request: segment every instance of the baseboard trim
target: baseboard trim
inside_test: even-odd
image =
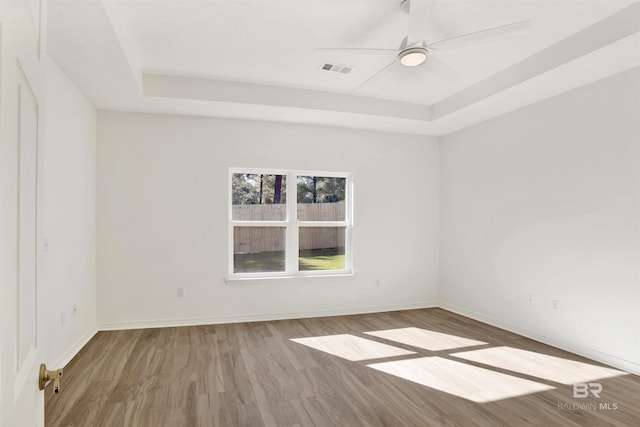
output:
[[[394,311],[430,308],[440,308],[517,334],[543,343],[608,365],[636,375],[640,375],[640,364],[570,342],[560,341],[485,314],[447,303],[428,301],[417,303],[354,308],[313,312],[285,313],[267,313],[233,316],[223,316],[171,319],[160,319],[136,321],[104,322],[89,330],[72,345],[56,362],[53,366],[65,366],[98,331],[120,330],[203,325],[266,321],[365,314]]]
[[[93,326],[79,338],[54,362],[52,366],[56,368],[61,367],[65,367],[80,351],[95,335],[98,331],[97,327]]]
[[[268,313],[233,316],[224,316],[189,318],[173,319],[160,319],[140,321],[103,322],[98,325],[98,330],[102,331],[166,327],[193,326],[212,324],[221,324],[294,319],[365,314],[384,312],[438,307],[437,302],[426,302],[370,307],[350,308],[344,309],[312,312],[288,313]]]
[[[445,310],[503,329],[534,340],[602,363],[625,371],[636,375],[640,375],[640,364],[589,348],[574,343],[563,341],[562,342],[544,335],[537,333],[501,320],[472,310],[446,303],[440,303],[439,307]]]

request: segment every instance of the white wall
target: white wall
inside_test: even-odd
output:
[[[57,368],[65,365],[70,359],[96,331],[95,201],[96,163],[96,110],[53,61],[46,59],[46,97],[45,136],[41,147],[43,160],[41,165],[43,202],[40,208],[43,227],[41,235],[48,240],[48,251],[43,253],[39,285],[47,303],[44,307],[47,345],[47,363]],[[75,304],[77,311],[72,311]]]
[[[436,301],[438,270],[438,143],[434,138],[277,123],[99,111],[98,115],[97,222],[98,250],[98,321],[101,328],[167,325],[287,317],[425,306]],[[228,167],[293,168],[311,170],[353,172],[355,186],[354,278],[332,278],[292,279],[226,284],[223,279],[227,272]],[[177,287],[185,287],[185,298],[177,298]]]
[[[440,299],[445,307],[619,366],[640,372],[640,250],[640,72],[637,68],[444,137],[441,141],[441,266]],[[559,300],[559,310],[552,310],[553,299]],[[530,304],[527,295],[534,295]]]

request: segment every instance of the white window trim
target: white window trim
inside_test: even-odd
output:
[[[228,274],[224,281],[230,282],[250,280],[315,277],[340,277],[353,275],[353,248],[352,241],[353,219],[353,185],[352,174],[348,173],[320,171],[279,169],[241,168],[229,168],[228,183]],[[238,173],[282,175],[286,177],[286,219],[282,221],[247,221],[233,220],[232,215],[233,210],[232,191],[233,175]],[[285,251],[285,271],[277,272],[234,273],[234,226],[263,227],[284,227],[286,236]],[[345,221],[298,221],[297,216],[297,176],[312,176],[345,178]],[[300,227],[345,227],[345,268],[341,270],[303,271],[298,271],[298,257],[299,231]]]

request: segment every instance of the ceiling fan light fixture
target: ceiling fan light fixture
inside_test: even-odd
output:
[[[412,67],[420,65],[426,61],[428,52],[426,48],[420,47],[413,47],[401,51],[398,55],[399,61],[403,66]]]

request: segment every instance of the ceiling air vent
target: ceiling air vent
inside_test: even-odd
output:
[[[347,74],[351,72],[352,71],[352,67],[347,66],[338,64],[327,63],[323,63],[321,67],[322,70],[331,71],[338,73]]]

